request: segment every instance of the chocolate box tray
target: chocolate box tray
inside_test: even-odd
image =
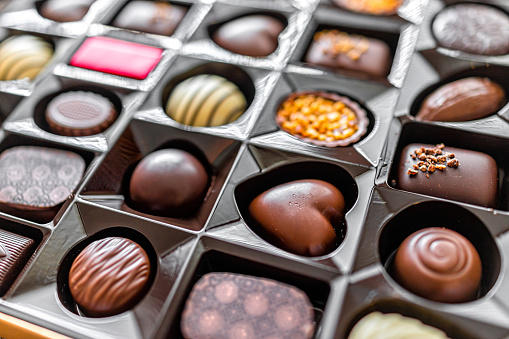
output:
[[[376,16],[354,13],[332,4],[331,0],[223,0],[169,1],[188,8],[172,37],[115,28],[111,23],[128,1],[97,0],[83,19],[77,22],[57,23],[40,16],[41,0],[13,0],[0,10],[0,28],[4,37],[20,33],[35,34],[53,43],[57,52],[41,74],[33,81],[0,82],[0,152],[18,145],[42,146],[71,151],[85,159],[86,170],[73,193],[60,205],[50,221],[40,222],[25,215],[0,212],[0,230],[16,233],[35,241],[31,253],[0,301],[1,312],[73,338],[181,338],[181,315],[194,283],[209,272],[238,273],[267,278],[299,288],[309,297],[314,313],[314,338],[346,338],[356,322],[369,312],[400,313],[442,330],[451,338],[504,338],[509,336],[509,286],[507,257],[509,250],[509,165],[506,154],[509,132],[507,105],[484,120],[457,123],[419,122],[414,119],[416,108],[425,95],[445,82],[475,74],[491,77],[509,91],[503,58],[478,58],[438,49],[429,28],[436,13],[455,2],[406,0],[395,16]],[[340,189],[346,201],[344,222],[335,231],[339,239],[333,250],[320,256],[297,255],[274,245],[247,212],[250,201],[267,189],[296,179],[321,179]],[[399,285],[391,274],[391,256],[408,234],[440,222],[466,236],[479,252],[483,268],[481,284],[476,300],[454,304],[435,302],[418,296]],[[394,187],[395,164],[404,145],[414,142],[439,143],[488,153],[498,164],[498,201],[495,209],[401,190]],[[139,244],[147,253],[151,268],[148,291],[132,309],[110,317],[95,318],[85,316],[72,297],[68,283],[70,266],[81,250],[93,241],[110,236],[126,237]],[[147,155],[162,148],[177,148],[191,153],[204,164],[211,179],[204,201],[193,214],[182,217],[159,216],[137,211],[130,197],[129,181],[136,165]],[[333,148],[313,145],[280,130],[275,120],[276,109],[291,93],[306,90],[334,92],[355,100],[368,112],[368,132],[354,145]],[[191,127],[174,121],[163,111],[169,96],[177,84],[189,76],[209,73],[223,76],[237,85],[248,101],[247,111],[233,123],[216,127]],[[346,71],[336,72],[304,63],[303,58],[317,29],[335,28],[384,40],[391,49],[391,71],[384,79],[374,79]],[[162,49],[162,59],[144,81],[69,66],[72,55],[90,37],[107,37]],[[69,137],[52,134],[43,115],[48,103],[55,95],[75,89],[96,92],[110,99],[120,115],[103,133],[82,137]],[[264,59],[235,54],[215,45],[210,36],[216,25],[250,13],[267,13],[286,22],[276,51]],[[502,1],[490,0],[484,2],[508,11]]]

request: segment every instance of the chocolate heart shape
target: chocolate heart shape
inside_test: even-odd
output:
[[[308,256],[317,256],[329,253],[337,247],[338,242],[335,230],[340,227],[344,219],[345,201],[341,192],[333,185],[325,181],[314,179],[307,179],[289,182],[274,187],[257,196],[249,205],[249,212],[254,221],[260,228],[265,239],[277,246],[292,253]]]

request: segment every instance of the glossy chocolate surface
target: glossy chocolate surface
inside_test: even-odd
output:
[[[267,235],[267,239],[276,246],[293,253],[308,256],[319,256],[332,252],[338,245],[338,238],[336,234],[343,225],[345,202],[342,193],[334,186],[322,180],[310,179],[308,180],[298,180],[279,185],[270,189],[256,197],[249,205],[249,212],[253,219]]]
[[[455,303],[471,301],[477,297],[481,281],[482,269],[481,261],[476,249],[467,239],[458,233],[449,229],[435,227],[431,227],[416,232],[407,237],[397,251],[392,268],[393,276],[397,282],[410,291],[422,297],[441,302]]]
[[[501,86],[487,78],[469,77],[445,84],[429,95],[424,101],[419,111],[416,116],[416,120],[429,121],[465,121],[479,119],[490,115],[499,110],[505,101],[505,93]]]
[[[92,92],[74,91],[60,94],[51,100],[46,109],[46,119],[52,132],[57,134],[69,136],[86,136],[100,133],[107,129],[115,120],[118,115],[112,103],[107,98]]]
[[[135,169],[131,177],[129,189],[130,197],[133,207],[142,212],[164,216],[178,217],[190,214],[200,206],[204,199],[210,183],[210,179],[206,169],[201,162],[188,152],[177,149],[163,149],[152,153],[143,158]]]
[[[184,338],[267,338],[271,337],[284,338],[311,338],[314,332],[313,313],[312,305],[304,292],[292,286],[264,278],[228,273],[207,273],[194,286],[187,300],[181,321],[181,330]]]
[[[447,166],[443,171],[438,169],[431,173],[416,169],[417,173],[413,175],[408,174],[408,170],[414,168],[421,160],[412,158],[414,151],[422,147],[432,149],[437,145],[423,144],[409,144],[402,151],[397,170],[396,187],[403,190],[482,206],[496,208],[498,192],[498,165],[491,156],[480,152],[446,146],[442,151],[454,154],[459,163],[457,168]]]
[[[149,33],[168,36],[172,35],[187,11],[187,7],[171,4],[169,2],[157,1],[129,1],[112,23],[112,25],[117,27]]]
[[[503,55],[509,53],[509,16],[502,11],[491,6],[476,4],[459,4],[446,8],[437,15],[432,26],[433,33],[440,46],[464,52],[481,55]]]
[[[333,29],[326,29],[315,33],[303,61],[310,64],[327,68],[334,70],[344,70],[351,74],[359,73],[363,75],[375,78],[381,78],[386,77],[389,73],[392,61],[391,52],[389,47],[384,41],[354,34],[350,34]]]
[[[0,295],[4,295],[17,277],[32,254],[35,246],[34,240],[27,237],[0,229]]]
[[[116,237],[110,237],[93,242],[82,251],[74,261],[69,272],[69,288],[74,299],[81,309],[87,316],[96,317],[102,317],[114,315],[128,310],[142,298],[148,287],[149,277],[151,268],[149,258],[141,246],[129,239]]]
[[[96,0],[74,0],[70,1],[64,0],[47,0],[42,3],[40,11],[41,15],[46,18],[54,21],[61,22],[67,22],[78,21],[82,19],[87,13],[90,7]]]
[[[273,17],[264,15],[249,15],[228,22],[219,27],[213,35],[214,42],[220,46],[235,53],[256,57],[263,57],[271,54],[278,48],[278,36],[285,27],[281,21]]]

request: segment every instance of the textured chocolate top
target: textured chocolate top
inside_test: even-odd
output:
[[[278,37],[285,27],[281,21],[273,17],[264,15],[250,15],[235,19],[226,23],[221,26],[214,32],[213,37],[214,42],[220,46],[235,53],[256,57],[263,57],[271,54],[278,48]]]
[[[178,25],[187,11],[186,7],[171,4],[167,2],[159,1],[129,1],[113,22],[113,26],[149,33],[169,36],[173,34]]]
[[[143,158],[132,174],[129,187],[131,200],[134,208],[142,212],[165,216],[178,217],[187,215],[197,209],[203,201],[209,186],[209,175],[201,162],[189,153],[178,149],[163,149],[152,153]]]
[[[396,187],[403,190],[482,206],[496,208],[498,192],[498,167],[496,161],[490,156],[480,152],[445,146],[442,153],[453,154],[460,164],[456,167],[451,167],[446,164],[451,158],[446,159],[444,171],[436,169],[432,172],[428,171],[429,166],[425,167],[426,171],[419,170],[421,161],[414,152],[422,147],[426,149],[434,149],[437,145],[423,144],[409,144],[402,151],[397,170]],[[415,170],[415,176],[408,173]]]
[[[92,4],[96,0],[47,0],[42,2],[41,8],[40,12],[42,16],[54,21],[61,22],[68,22],[77,21],[81,20],[85,16],[89,9]]]
[[[340,234],[344,216],[345,203],[343,195],[334,185],[321,180],[309,179],[289,182],[272,188],[261,194],[252,201],[249,206],[249,212],[253,219],[264,232],[268,241],[285,250],[298,254],[308,256],[317,256],[327,254],[336,248],[339,242],[336,233]]]
[[[332,0],[339,6],[345,8],[352,11],[374,15],[391,15],[396,13],[405,0]]]
[[[479,119],[488,116],[492,114],[502,107],[505,101],[505,93],[501,86],[487,78],[470,77],[448,83],[440,87],[429,95],[423,102],[419,111],[416,116],[416,120],[431,121],[465,121]]]
[[[46,114],[46,119],[52,131],[57,134],[71,136],[85,136],[100,133],[107,129],[115,120],[117,116],[116,110],[110,100],[98,94],[92,92],[76,91],[62,93],[51,100],[47,107]]]
[[[0,154],[0,203],[8,204],[14,207],[22,209],[41,209],[53,207],[65,201],[75,189],[80,181],[85,169],[85,160],[80,156],[72,152],[62,150],[33,146],[18,146],[6,150]]]
[[[459,4],[446,8],[437,15],[432,26],[433,33],[439,44],[444,47],[473,54],[484,55],[503,55],[509,53],[509,18],[507,14],[493,7],[484,5],[474,4]]]
[[[149,277],[151,268],[149,259],[146,253],[140,245],[128,239],[116,237],[110,237],[95,241],[85,248],[74,261],[69,272],[69,289],[75,301],[87,316],[96,317],[111,316],[129,310],[142,298],[148,287]]]
[[[0,295],[4,295],[22,270],[33,252],[34,240],[29,238],[0,229]]]
[[[420,296],[436,301],[453,303],[470,301],[476,298],[480,287],[482,270],[481,261],[476,249],[467,239],[458,233],[449,229],[434,227],[423,229],[412,234],[401,244],[395,256],[392,271],[395,280],[408,290]]]
[[[316,32],[305,56],[303,61],[307,63],[328,68],[334,70],[345,70],[352,74],[356,73],[362,76],[366,76],[374,78],[381,78],[386,77],[389,73],[392,61],[391,52],[389,46],[381,40],[371,38],[359,35],[350,34],[333,29],[328,29]]]
[[[268,279],[227,273],[210,273],[203,276],[194,286],[190,294],[181,318],[181,330],[184,338],[243,338],[247,339],[266,338],[282,338],[303,339],[312,337],[314,330],[314,318],[312,306],[306,294],[297,288]]]

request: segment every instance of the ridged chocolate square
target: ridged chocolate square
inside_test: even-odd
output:
[[[15,234],[4,230],[0,230],[0,295],[4,295],[22,270],[32,253],[32,248],[34,244],[34,240],[21,235]]]

